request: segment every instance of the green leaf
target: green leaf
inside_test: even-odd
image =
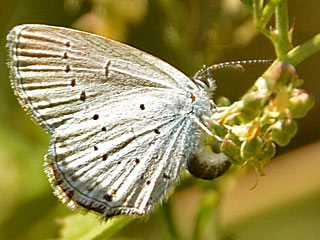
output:
[[[162,207],[160,209],[161,215],[160,215],[162,223],[163,224],[167,234],[166,239],[171,240],[176,240],[180,239],[179,235],[175,228],[171,212],[171,207],[170,203],[166,202],[164,202]]]
[[[116,233],[120,230],[126,225],[134,219],[130,217],[119,217],[110,219],[106,222],[101,222],[96,216],[90,215],[73,214],[62,219],[61,220],[62,226],[59,240],[103,240],[112,235]]]
[[[252,0],[241,0],[241,1],[252,15],[253,12],[253,5]]]
[[[214,215],[214,211],[217,205],[219,198],[219,196],[217,192],[213,191],[208,191],[203,198],[200,203],[197,217],[193,234],[193,240],[202,239],[204,235],[211,236],[210,239],[215,239],[216,231],[217,230],[211,227],[216,225],[212,224],[211,224],[209,230],[208,228],[209,224],[213,219]],[[206,229],[210,231],[210,233],[206,233]]]

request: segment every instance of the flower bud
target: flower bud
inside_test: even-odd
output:
[[[292,137],[296,134],[297,130],[297,122],[292,119],[280,119],[272,126],[271,133],[272,140],[281,146],[286,146],[290,141]]]
[[[243,161],[240,155],[240,148],[234,141],[230,139],[229,135],[228,133],[222,142],[221,147],[222,152],[227,156],[229,157],[229,161],[234,164],[241,164]]]
[[[305,116],[308,111],[312,108],[315,102],[313,97],[308,94],[305,90],[301,89],[293,89],[291,93],[291,97],[289,99],[288,103],[288,107],[291,113],[293,118],[300,118]]]
[[[276,145],[270,140],[268,140],[263,143],[260,153],[257,156],[257,158],[261,161],[268,160],[272,158],[275,155],[276,151]]]
[[[257,156],[258,154],[261,150],[262,145],[262,141],[260,137],[256,137],[248,140],[245,140],[242,144],[240,149],[240,153],[241,157],[245,160],[247,160],[252,157]]]
[[[243,103],[243,105],[238,116],[238,117],[243,123],[247,123],[251,121],[261,114],[261,113],[263,110],[263,106],[266,100],[265,99],[262,95],[255,92],[251,92],[242,99]]]
[[[229,99],[223,96],[221,96],[216,99],[215,100],[217,105],[222,106],[229,106],[231,103]]]
[[[264,78],[268,79],[268,82],[269,90],[273,91],[273,90],[283,86],[287,84],[289,80],[291,82],[295,82],[298,78],[297,74],[293,65],[283,62],[278,62],[272,69],[268,71]]]

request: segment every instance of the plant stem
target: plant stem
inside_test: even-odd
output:
[[[207,191],[205,195],[200,202],[199,207],[197,218],[195,224],[192,240],[197,240],[204,239],[206,235],[207,237],[208,238],[214,240],[218,239],[216,226],[217,228],[217,223],[215,222],[217,213],[215,211],[219,202],[219,200],[221,196],[218,191],[210,190],[212,191],[208,190]]]
[[[301,45],[298,46],[293,49],[287,53],[286,58],[283,60],[290,63],[296,66],[297,65],[305,59],[316,53],[318,53],[320,50],[320,33]]]
[[[274,31],[273,37],[274,41],[273,41],[277,55],[279,59],[279,60],[283,60],[285,57],[287,53],[292,47],[289,36],[288,11],[287,13],[287,0],[281,0],[277,6],[275,10],[276,31],[275,33]]]
[[[163,226],[164,224],[167,231],[167,239],[172,240],[178,240],[180,239],[178,233],[175,228],[174,225],[171,213],[171,207],[170,203],[165,202],[161,208],[161,216],[160,216],[163,223]]]
[[[270,32],[265,29],[266,22],[264,25],[263,20],[264,19],[262,10],[263,4],[264,3],[260,0],[253,0],[252,7],[253,5],[253,12],[254,22],[257,29],[261,32],[268,38],[272,41]],[[272,15],[274,11],[269,10],[268,14]]]
[[[261,18],[260,25],[261,28],[265,29],[267,24],[275,11],[275,9],[278,4],[281,0],[272,0],[264,7]]]
[[[260,27],[260,23],[262,11],[262,4],[261,0],[253,0],[253,13],[254,19],[256,26],[259,25]]]

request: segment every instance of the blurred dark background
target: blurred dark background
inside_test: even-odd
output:
[[[191,77],[203,66],[227,61],[253,59],[275,59],[273,45],[261,34],[254,29],[252,17],[238,0],[120,0],[116,1],[108,0],[20,0],[2,1],[0,3],[0,56],[1,60],[0,101],[0,239],[44,239],[57,237],[59,225],[55,219],[66,214],[70,211],[60,204],[52,194],[43,170],[43,156],[47,150],[49,138],[42,129],[34,124],[19,105],[10,87],[6,62],[7,52],[5,48],[5,36],[13,26],[26,23],[40,23],[77,28],[118,40],[150,53],[168,62]],[[266,168],[267,176],[260,181],[256,190],[249,191],[255,181],[253,172],[239,173],[239,180],[234,182],[227,193],[221,207],[221,232],[229,239],[271,239],[298,239],[303,235],[305,239],[319,239],[320,231],[320,180],[318,176],[320,161],[319,144],[320,136],[320,113],[319,108],[320,88],[319,80],[320,70],[320,53],[303,61],[297,68],[298,75],[305,81],[303,88],[316,97],[316,104],[304,118],[298,120],[299,128],[297,135],[287,147],[277,149],[277,157]],[[289,4],[289,15],[290,23],[294,28],[293,43],[298,46],[320,32],[320,3],[316,0],[303,1],[291,0]],[[268,66],[260,65],[245,65],[245,72],[230,69],[216,72],[217,88],[215,96],[226,96],[232,101],[236,100],[252,85],[255,80]],[[137,239],[167,239],[158,227],[157,213],[147,221],[139,221],[131,224],[113,239],[121,239],[125,236]],[[175,207],[177,229],[183,232],[184,239],[188,239],[188,228],[193,222],[192,209],[188,221],[183,221],[185,214],[180,214],[178,210],[187,203],[190,208],[197,202],[198,191],[195,187],[176,193],[171,201]],[[298,225],[289,231],[293,223]]]

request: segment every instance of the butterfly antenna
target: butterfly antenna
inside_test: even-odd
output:
[[[275,60],[269,59],[258,59],[256,60],[251,60],[235,61],[227,62],[216,64],[213,65],[207,68],[207,71],[213,71],[213,70],[229,68],[239,67],[243,69],[243,65],[260,64],[269,64],[273,62]]]
[[[205,65],[196,73],[192,79],[194,81],[203,87],[207,86],[207,87],[210,91],[215,90],[215,82],[212,76],[213,71],[215,70],[231,68],[235,68],[239,70],[244,70],[244,69],[243,65],[256,64],[269,64],[273,62],[275,60],[269,59],[256,59],[258,60],[253,60],[233,61],[227,62],[211,65],[213,66],[206,67],[206,65]]]

